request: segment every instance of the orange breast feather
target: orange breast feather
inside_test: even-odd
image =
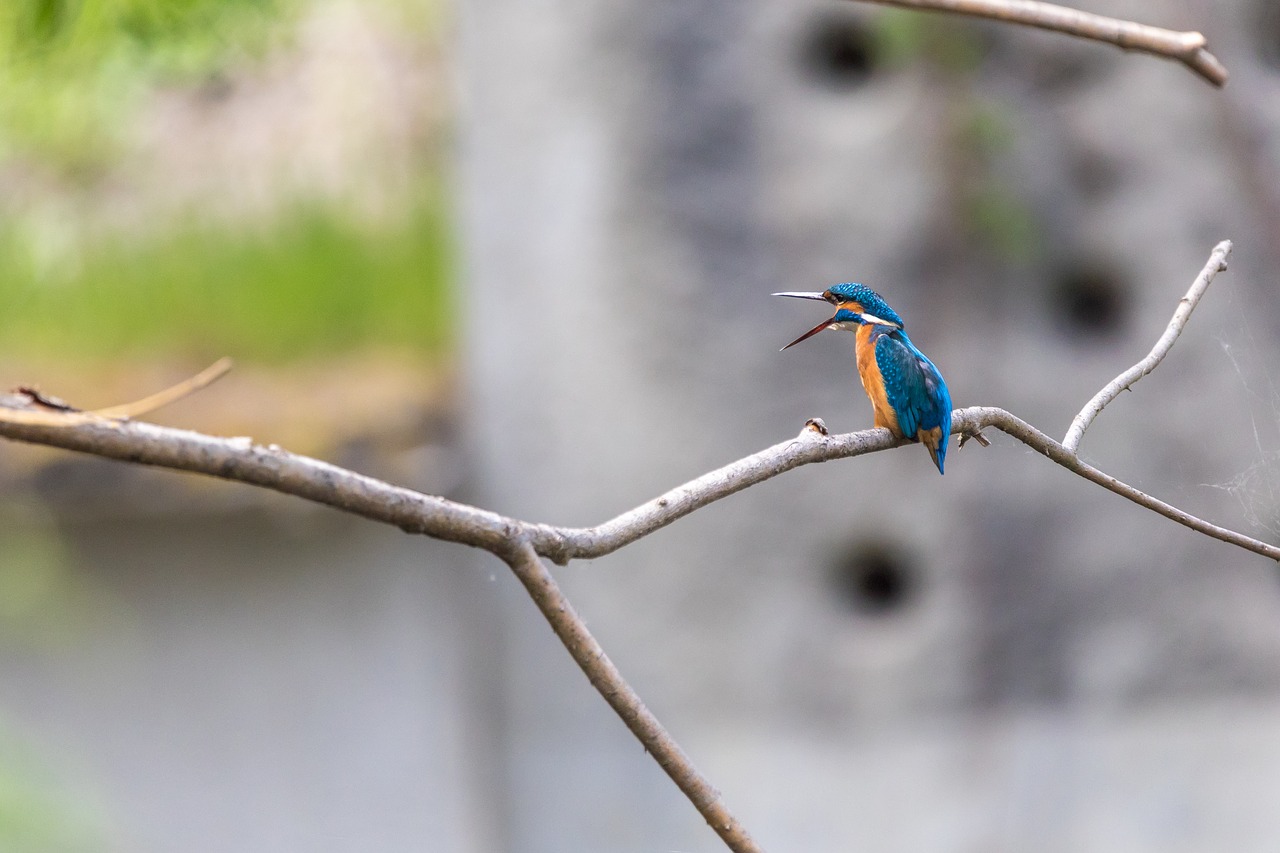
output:
[[[863,325],[856,331],[856,364],[864,388],[873,406],[875,427],[886,427],[901,438],[901,433],[896,416],[888,401],[880,369],[877,363],[874,345],[871,341],[871,325]]]

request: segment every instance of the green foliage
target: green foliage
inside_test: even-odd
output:
[[[31,151],[71,172],[93,168],[110,154],[122,117],[146,88],[158,82],[189,80],[214,74],[229,62],[266,50],[277,22],[296,6],[296,0],[5,0],[0,3],[0,160],[16,152]]]
[[[9,647],[36,642],[42,646],[65,638],[68,625],[74,580],[70,577],[63,543],[47,520],[18,503],[0,506],[0,616],[0,635]],[[104,821],[95,815],[82,794],[70,792],[35,751],[0,724],[0,850],[30,853],[74,853],[104,850]],[[35,522],[31,527],[15,524],[21,517]]]
[[[955,86],[948,103],[948,165],[951,185],[956,189],[955,215],[973,243],[1009,263],[1026,263],[1043,252],[1041,230],[1021,196],[1009,185],[1003,164],[1013,148],[1015,129],[1008,107],[975,97],[967,80],[978,73],[986,50],[980,27],[919,12],[889,9],[874,17],[874,45],[878,61],[889,68],[918,64]]]
[[[962,178],[961,215],[974,240],[1003,260],[1013,263],[1027,263],[1040,256],[1043,251],[1041,232],[1034,216],[1023,199],[1009,182],[1003,165],[1012,152],[1015,132],[1009,108],[995,101],[970,100],[960,118],[954,142],[968,167]]]
[[[3,520],[0,524],[0,633],[11,631],[18,635],[42,634],[57,621],[58,612],[66,601],[70,576],[65,548],[57,530],[40,514],[29,509],[24,502],[0,509]]]
[[[33,239],[11,227],[0,239],[0,348],[13,352],[97,356],[181,354],[207,358],[228,354],[240,358],[281,360],[369,345],[410,347],[436,355],[448,344],[449,310],[447,295],[453,262],[444,193],[434,188],[421,191],[409,214],[375,227],[357,221],[330,203],[300,203],[265,227],[254,229],[195,221],[172,223],[153,237],[101,239],[78,247],[71,257],[51,266],[33,252]]]
[[[266,225],[216,224],[196,216],[151,224],[139,233],[85,237],[55,214],[22,213],[0,223],[0,351],[113,357],[125,353],[221,355],[276,359],[373,343],[403,344],[438,352],[446,334],[445,286],[451,262],[442,194],[433,182],[411,205],[411,214],[376,226],[360,223],[336,201],[295,202]],[[0,0],[0,162],[15,157],[53,171],[73,199],[78,181],[92,189],[112,167],[118,144],[130,126],[130,108],[159,85],[189,85],[234,72],[234,64],[266,52],[303,6],[302,0]]]
[[[1037,259],[1042,252],[1040,231],[1025,204],[1016,194],[1000,185],[990,183],[975,190],[967,200],[969,227],[977,240],[1001,260],[1011,263],[1029,263]]]
[[[106,823],[79,795],[66,790],[50,773],[48,767],[27,747],[0,730],[0,849],[28,853],[85,853],[104,849],[107,836]]]
[[[942,20],[939,16],[912,11],[885,9],[873,18],[873,44],[878,63],[887,67],[899,67],[918,62],[924,62],[945,73],[966,74],[977,71],[983,59],[983,46],[973,27],[961,21]]]

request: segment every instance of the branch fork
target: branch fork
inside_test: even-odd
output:
[[[526,521],[400,487],[244,437],[224,438],[127,419],[204,386],[226,372],[230,364],[221,362],[190,380],[137,403],[87,413],[43,395],[15,394],[0,398],[0,437],[127,461],[214,476],[278,491],[396,526],[404,530],[487,550],[508,564],[589,680],[734,853],[758,853],[761,849],[727,809],[717,793],[624,680],[558,588],[541,559],[562,563],[605,556],[720,499],[803,465],[864,455],[908,444],[882,428],[832,435],[820,419],[810,419],[795,437],[705,474],[593,528],[570,528]],[[1085,479],[1195,531],[1280,562],[1280,548],[1200,519],[1141,491],[1082,461],[1076,451],[1083,433],[1104,406],[1157,365],[1170,348],[1216,273],[1224,269],[1231,243],[1218,244],[1151,354],[1104,387],[1077,417],[1061,444],[1007,411],[991,407],[971,407],[953,411],[952,433],[984,442],[983,428],[996,428]]]
[[[232,480],[279,491],[418,533],[487,550],[504,561],[519,579],[562,643],[594,686],[733,853],[761,853],[761,849],[613,665],[556,584],[542,559],[560,563],[606,555],[715,501],[802,465],[876,452],[905,444],[883,428],[832,436],[821,419],[810,419],[797,437],[720,468],[593,528],[567,528],[524,521],[396,486],[270,445],[263,447],[246,438],[221,438],[132,420],[208,385],[227,372],[231,362],[224,360],[186,382],[131,404],[86,413],[29,388],[0,399],[0,437]],[[1083,433],[1107,404],[1160,363],[1230,251],[1230,242],[1220,243],[1149,356],[1105,386],[1075,418],[1062,445],[1003,409],[975,407],[954,411],[952,424],[962,447],[970,438],[986,446],[983,427],[997,428],[1081,476],[1192,529],[1279,561],[1280,548],[1211,524],[1149,496],[1078,459],[1077,452]],[[1214,85],[1223,86],[1229,75],[1198,32],[1179,33],[1031,0],[865,0],[905,8],[953,12],[1053,30],[1179,61]]]

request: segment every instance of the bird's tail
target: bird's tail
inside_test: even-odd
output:
[[[929,450],[932,459],[940,474],[944,474],[945,447],[936,448],[930,447]]]
[[[942,427],[935,427],[927,430],[920,429],[917,435],[918,439],[928,450],[932,459],[940,474],[944,474],[944,466],[947,447],[948,434],[943,431]]]

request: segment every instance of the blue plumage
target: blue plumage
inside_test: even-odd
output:
[[[858,373],[873,406],[875,426],[889,428],[895,435],[921,442],[926,446],[939,472],[943,472],[951,425],[952,404],[948,388],[937,367],[909,340],[901,317],[874,291],[862,284],[849,282],[836,285],[821,293],[781,293],[776,295],[825,300],[837,307],[833,316],[788,345],[793,345],[827,328],[855,331]]]
[[[914,346],[903,330],[883,333],[878,325],[872,331],[876,364],[881,376],[888,404],[893,409],[901,435],[923,440],[919,435],[937,430],[941,434],[929,442],[931,455],[939,471],[943,471],[951,420],[952,404],[947,386],[936,366]]]
[[[859,311],[896,324],[900,329],[905,327],[905,323],[899,316],[883,299],[880,295],[864,284],[851,282],[834,285],[827,292],[838,298],[837,305],[852,303],[860,306]]]

